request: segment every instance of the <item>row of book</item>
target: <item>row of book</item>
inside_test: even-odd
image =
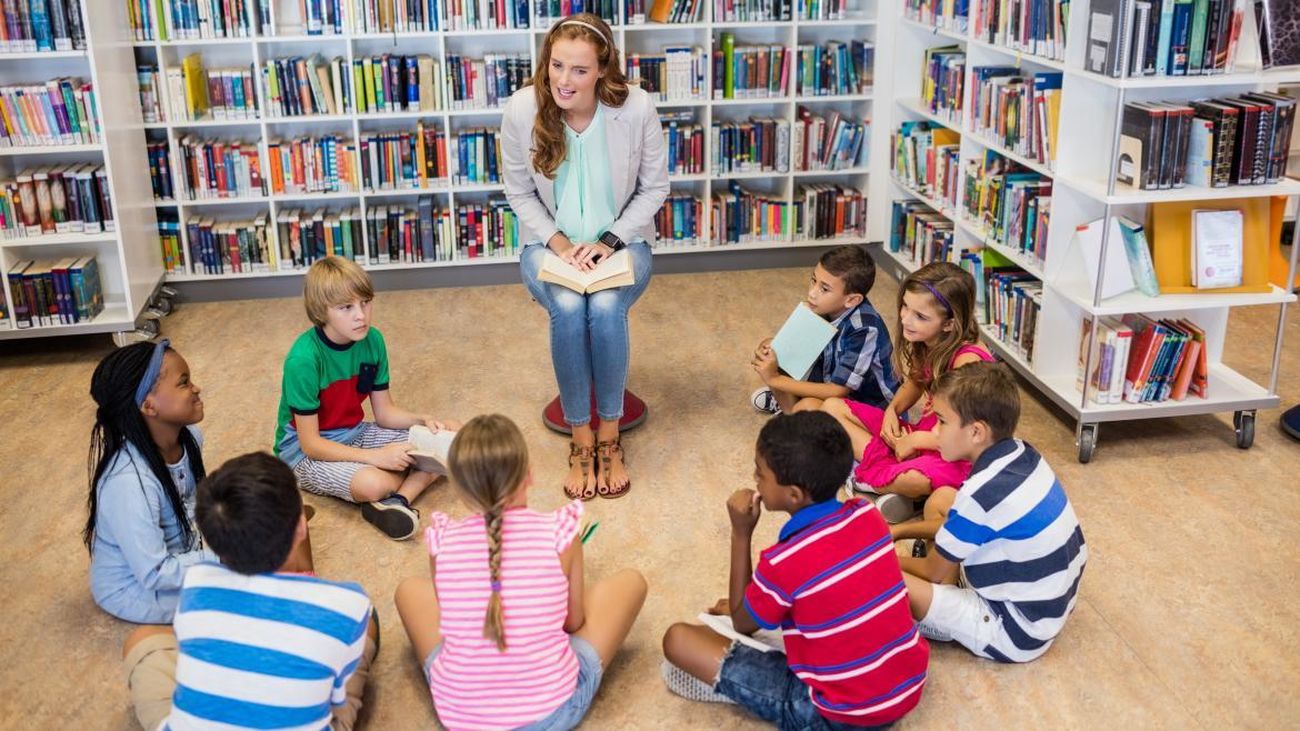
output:
[[[976,67],[971,71],[973,86],[968,114],[968,126],[975,134],[1031,160],[1052,167],[1056,158],[1062,83],[1063,75],[1058,72],[1043,72],[1029,75],[1012,66]]]
[[[804,96],[846,95],[862,93],[870,87],[873,79],[874,47],[870,42],[855,40],[848,43],[833,41],[824,44],[800,44],[797,49],[796,94]]]
[[[171,165],[170,144],[165,140],[154,140],[146,142],[146,148],[150,173],[150,181],[154,199],[161,201],[173,201],[175,197],[171,173]]]
[[[545,28],[560,20],[575,14],[585,12],[595,14],[613,26],[617,21],[617,0],[535,0],[535,16],[537,26]]]
[[[866,198],[861,190],[837,184],[811,184],[798,187],[794,200],[794,233],[797,238],[811,240],[866,236]]]
[[[89,234],[115,230],[112,201],[106,170],[102,165],[73,163],[24,169],[11,180],[0,181],[0,237],[7,239],[39,237],[43,235],[80,233]]]
[[[705,99],[707,86],[706,75],[710,61],[709,55],[699,48],[683,47],[666,47],[661,54],[654,55],[634,53],[628,54],[626,60],[626,75],[630,83],[636,83],[660,102]]]
[[[734,34],[725,32],[720,34],[719,48],[713,51],[713,99],[749,99],[785,97],[788,93],[793,52],[780,44],[736,46]]]
[[[439,62],[429,55],[384,55],[356,58],[349,64],[342,56],[327,60],[319,56],[268,60],[262,73],[269,100],[270,117],[289,117],[324,114],[369,113],[412,111],[435,111],[443,108],[444,103]]]
[[[86,29],[81,7],[81,0],[4,0],[3,7],[3,21],[0,25],[0,53],[28,53],[58,51],[81,50],[86,48]]]
[[[965,217],[984,229],[986,241],[993,241],[1033,257],[1042,263],[1046,257],[1053,181],[989,151],[982,159],[966,161],[963,185],[963,207]]]
[[[104,310],[104,299],[96,256],[68,257],[57,260],[27,260],[16,262],[7,272],[12,299],[12,313],[15,328],[22,329],[80,323],[91,320]]]
[[[829,171],[855,169],[865,165],[864,154],[870,134],[870,120],[855,121],[834,110],[829,110],[823,115],[815,114],[808,108],[800,106],[796,110],[796,120],[792,132],[791,153],[793,169],[797,171]]]
[[[356,143],[339,135],[323,135],[318,137],[304,136],[288,140],[273,140],[265,145],[265,176],[258,143],[186,136],[178,142],[185,190],[188,200],[258,197],[268,194],[300,194],[350,192],[358,189]]]
[[[705,3],[701,0],[624,0],[624,16],[628,25],[642,25],[648,23],[691,23],[702,22]],[[602,17],[613,26],[617,19],[602,14]]]
[[[922,24],[959,33],[966,33],[968,28],[970,0],[903,0],[903,17]]]
[[[783,173],[789,171],[790,147],[790,124],[788,120],[782,119],[751,117],[748,121],[738,122],[714,121],[711,128],[712,142],[712,154],[711,169],[714,176],[737,172],[754,172],[767,171]]]
[[[451,175],[448,159],[446,134],[435,125],[420,120],[413,131],[402,131],[362,134],[359,140],[361,178],[363,186],[369,190],[390,190],[427,188],[437,183],[446,183]]]
[[[462,131],[456,135],[451,175],[454,182],[460,184],[501,184],[500,168],[501,152],[500,131],[496,128],[476,128]]]
[[[1085,317],[1082,324],[1075,386],[1089,395],[1089,400],[1096,404],[1145,403],[1184,400],[1189,394],[1207,399],[1209,390],[1208,345],[1205,331],[1189,319],[1155,319],[1136,313],[1115,317],[1096,318],[1096,334],[1092,333],[1094,319]]]
[[[265,196],[266,188],[258,142],[204,138],[188,135],[178,140],[177,147],[181,175],[177,179],[188,201]],[[155,197],[168,198],[166,194],[171,188],[170,160],[165,143],[154,143],[150,168],[154,181]]]
[[[346,192],[357,191],[359,182],[356,159],[356,144],[335,133],[319,136],[301,136],[294,139],[267,143],[267,159],[271,193],[276,194],[304,194]]]
[[[99,143],[101,126],[95,89],[92,84],[77,78],[60,77],[41,84],[8,85],[0,86],[0,117],[3,123],[0,138],[0,147],[48,146]]]
[[[1029,54],[1056,60],[1064,60],[1067,27],[1070,10],[1070,0],[971,0],[969,9],[971,31],[974,38],[994,45]]]
[[[983,268],[983,291],[983,308],[979,315],[997,339],[1020,353],[1031,366],[1034,361],[1034,342],[1042,304],[1043,283],[1024,270],[1013,267],[987,267]],[[963,254],[962,259],[972,256],[979,257],[977,252]]]
[[[701,242],[702,237],[700,229],[704,208],[702,199],[688,194],[673,193],[666,198],[664,203],[654,217],[654,221],[660,245],[678,246],[695,245]]]
[[[1284,177],[1289,162],[1291,134],[1295,124],[1296,98],[1270,92],[1254,92],[1238,96],[1193,101],[1185,103],[1135,102],[1126,104],[1122,116],[1117,182],[1135,189],[1152,190],[1192,186],[1217,187],[1274,183]]]
[[[931,113],[952,121],[960,120],[965,97],[964,90],[966,63],[966,54],[959,45],[928,48],[923,55],[923,73],[921,81],[920,101]]]
[[[249,7],[245,2],[230,2],[226,0],[166,0],[158,3],[167,39],[200,39],[248,37],[252,35],[253,20],[250,16]],[[128,0],[128,7],[133,6],[132,2]]]
[[[952,221],[921,201],[905,200],[894,200],[891,207],[889,250],[921,265],[936,261],[950,261],[953,249],[954,226]]]
[[[791,20],[793,9],[793,0],[713,0],[713,22],[774,22]]]
[[[166,75],[167,97],[171,104],[163,104],[157,68],[149,65],[137,67],[137,80],[140,88],[142,109],[146,121],[167,121],[166,113],[174,121],[193,121],[209,119],[255,119],[260,116],[252,66],[204,68],[200,54],[194,53],[185,57],[179,67],[168,68]]]
[[[793,219],[793,204],[784,197],[744,188],[735,181],[730,181],[726,190],[715,191],[712,196],[710,215],[710,238],[713,245],[788,241],[790,236]]]
[[[1188,76],[1232,73],[1236,62],[1241,26],[1248,11],[1246,0],[1093,0],[1089,15],[1088,46],[1084,67],[1089,71],[1114,77],[1127,76]],[[1124,21],[1129,12],[1132,16],[1131,26]],[[1260,5],[1277,3],[1260,0]]]
[[[506,2],[465,2],[461,0],[298,0],[296,22],[286,23],[283,15],[278,30],[281,35],[339,35],[351,31],[358,33],[400,33],[445,30],[527,28],[529,23],[528,3],[524,0],[510,0]],[[253,29],[268,37],[276,35],[272,0],[251,0],[247,3],[224,0],[126,0],[129,22],[137,41],[245,37],[253,35]],[[162,18],[153,13],[155,4]]]
[[[700,174],[704,172],[704,135],[702,126],[692,123],[694,114],[688,111],[667,114],[678,118],[665,119],[666,113],[660,114],[668,161],[668,172],[670,176]]]
[[[953,205],[956,201],[960,177],[958,163],[960,148],[960,137],[956,132],[945,127],[924,120],[902,122],[897,130],[891,134],[891,173],[900,184],[926,197]]]
[[[532,69],[529,54],[486,54],[483,59],[475,59],[457,54],[448,53],[447,57],[450,109],[482,109],[500,107],[507,98],[531,81]]]

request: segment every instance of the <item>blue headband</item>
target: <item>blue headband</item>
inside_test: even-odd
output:
[[[922,281],[920,282],[945,308],[950,318],[954,315],[954,311],[948,300],[941,294],[937,290],[934,286],[927,282]]]
[[[135,392],[135,400],[137,407],[142,406],[144,400],[153,389],[159,377],[164,354],[170,343],[169,338],[162,338],[155,344],[146,370]]]

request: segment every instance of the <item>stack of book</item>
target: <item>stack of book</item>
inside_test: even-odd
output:
[[[82,50],[86,48],[86,30],[79,0],[6,0],[3,4],[3,21],[0,25],[0,53],[29,53],[57,51]]]
[[[872,84],[874,47],[871,42],[855,41],[847,44],[833,40],[823,45],[807,44],[798,46],[798,63],[796,77],[796,95],[804,96],[846,95],[864,93]]]
[[[700,48],[674,46],[665,48],[662,54],[655,55],[632,53],[627,56],[626,62],[628,83],[636,83],[660,102],[705,99],[707,86],[706,77],[709,64],[709,55]]]
[[[279,211],[276,222],[276,237],[278,253],[274,248],[270,265],[275,268],[284,269],[308,267],[317,260],[328,255],[342,256],[361,263],[365,262],[362,228],[362,217],[359,209],[354,207],[336,211],[291,209]]]
[[[1217,187],[1274,183],[1284,177],[1289,161],[1291,133],[1295,122],[1296,98],[1268,92],[1253,92],[1237,96],[1194,101],[1187,103],[1132,102],[1125,105],[1120,138],[1118,182],[1134,189],[1153,190],[1192,186]]]
[[[1020,269],[1012,267],[985,267],[982,319],[997,339],[1021,354],[1031,366],[1033,362],[1035,335],[1041,309],[1043,287],[1042,282]]]
[[[791,20],[793,3],[789,0],[713,0],[713,21],[730,23],[739,22],[782,22]]]
[[[0,86],[0,115],[3,119],[0,147],[54,146],[98,143],[100,138],[100,120],[97,110],[96,96],[93,85],[76,78],[60,77],[41,84],[29,84]]]
[[[452,176],[453,181],[459,184],[496,184],[502,182],[499,173],[501,154],[499,128],[475,128],[459,131],[453,142],[454,150]]]
[[[952,221],[936,212],[926,204],[916,201],[899,200],[892,203],[889,250],[921,265],[935,261],[949,261],[952,255],[954,230]]]
[[[730,181],[727,190],[713,192],[710,215],[710,237],[713,245],[788,241],[793,222],[791,204],[784,197],[745,189],[735,181]]]
[[[363,133],[359,139],[360,159],[363,186],[370,191],[426,188],[446,184],[450,175],[447,153],[446,135],[434,123],[417,122],[415,131]]]
[[[248,37],[252,35],[252,20],[249,15],[248,6],[242,2],[223,2],[219,0],[170,0],[166,3],[157,3],[165,29],[165,38],[170,40]],[[128,0],[128,8],[135,4]]]
[[[795,170],[801,171],[854,169],[864,164],[863,158],[870,132],[870,124],[868,120],[857,121],[849,119],[832,109],[823,116],[812,113],[808,108],[801,106],[796,109],[796,121],[792,133],[792,155]]]
[[[743,122],[714,121],[711,128],[713,156],[711,168],[714,175],[721,175],[734,172],[753,172],[768,171],[785,173],[789,169],[790,149],[790,125],[787,119],[761,118],[752,118]]]
[[[704,204],[702,199],[693,195],[682,193],[674,193],[669,195],[655,216],[654,221],[661,245],[694,245],[701,242],[700,226],[703,219]]]
[[[984,229],[985,241],[994,241],[1010,248],[1032,255],[1041,263],[1045,261],[1050,217],[1052,180],[1005,159],[990,150],[981,160],[967,160],[965,165],[963,206],[966,218]]]
[[[257,142],[216,139],[202,139],[189,134],[178,141],[183,187],[188,201],[263,196],[266,192]],[[160,169],[159,174],[170,178],[170,171],[164,172]],[[168,164],[167,158],[163,157],[159,164]]]
[[[377,34],[438,31],[447,28],[446,21],[448,17],[447,0],[348,0],[351,10],[343,12],[344,18],[350,18],[351,29],[356,33]],[[490,11],[497,12],[496,4],[491,4]],[[269,6],[270,0],[257,0]],[[318,3],[330,0],[309,0]]]
[[[1098,404],[1146,403],[1185,399],[1189,393],[1202,398],[1208,397],[1208,347],[1205,331],[1189,319],[1153,319],[1141,314],[1128,314],[1119,318],[1103,317],[1097,319],[1097,333],[1092,339],[1091,353],[1088,347],[1093,320],[1085,316],[1082,323],[1076,385],[1083,392],[1086,382],[1091,401]],[[1091,362],[1091,369],[1086,369],[1085,362]]]
[[[169,274],[184,274],[185,270],[182,255],[179,217],[176,210],[159,210],[156,215],[157,221],[157,228],[161,249],[162,259],[165,272]]]
[[[73,324],[91,320],[104,310],[104,300],[96,256],[70,257],[57,260],[19,261],[7,271],[12,298],[12,316],[17,329]]]
[[[1114,77],[1217,75],[1234,72],[1242,22],[1249,22],[1246,0],[1098,0],[1093,0],[1089,10],[1088,45],[1085,55],[1085,70]],[[1124,36],[1125,18],[1130,12],[1133,18],[1129,37]],[[1257,0],[1256,6],[1275,5],[1275,0]],[[1294,34],[1286,33],[1292,45],[1296,43]],[[1293,15],[1295,7],[1289,7],[1285,14]]]
[[[352,88],[356,90],[355,99],[358,113],[375,113],[409,111],[436,111],[444,108],[441,63],[429,55],[384,55],[379,56],[354,58],[352,62]]]
[[[972,31],[975,38],[988,43],[1024,53],[1057,60],[1064,60],[1066,33],[1071,0],[971,0]]]
[[[686,175],[704,173],[704,150],[703,127],[694,123],[694,113],[687,110],[676,112],[661,112],[660,117],[668,159],[668,170],[670,175]]]
[[[966,55],[962,47],[954,45],[927,49],[924,53],[924,60],[920,99],[922,105],[932,113],[953,122],[960,122],[964,98],[964,85],[966,62]]]
[[[531,61],[528,54],[488,54],[481,60],[458,54],[448,53],[446,57],[451,109],[487,109],[499,107],[512,94],[530,81],[532,72]]]
[[[734,34],[725,32],[720,34],[720,41],[713,53],[713,99],[745,99],[778,98],[788,96],[793,53],[789,49],[779,44],[736,46]]]
[[[484,203],[468,202],[458,204],[455,213],[456,236],[450,240],[456,242],[456,249],[451,259],[460,259],[490,257],[508,257],[517,255],[519,251],[519,228],[516,216],[504,198],[492,197]]]
[[[358,179],[356,167],[356,144],[335,133],[318,137],[305,136],[283,141],[277,140],[267,143],[267,161],[272,194],[284,194],[349,192],[358,190]]]
[[[278,271],[275,247],[270,243],[267,214],[263,213],[252,219],[222,221],[211,218],[190,219],[186,224],[193,274],[221,274]]]
[[[908,188],[924,196],[955,205],[959,176],[958,162],[960,145],[959,135],[950,129],[924,121],[904,121],[891,136],[891,171],[895,179]]]
[[[91,234],[115,230],[111,195],[103,165],[73,163],[24,169],[11,180],[0,181],[0,238],[13,239],[36,237],[53,234]]]
[[[966,33],[968,25],[969,0],[904,0],[903,15],[909,19],[927,25],[959,33]]]
[[[167,69],[167,92],[170,102],[170,118],[174,121],[194,121],[206,119],[251,119],[259,116],[259,105],[251,66],[205,69],[200,55],[196,53],[185,57],[179,67]]]
[[[808,240],[835,238],[852,236],[856,237],[865,236],[866,208],[866,199],[861,190],[837,184],[811,184],[798,186],[795,192],[795,234],[797,238]]]
[[[451,226],[451,217],[445,209],[435,209],[433,196],[423,196],[417,202],[417,207],[379,206],[370,208],[365,215],[365,226],[371,242],[369,259],[372,264],[429,262],[451,259],[449,253],[454,250],[454,232]]]
[[[263,81],[268,100],[268,115],[274,118],[346,114],[355,109],[353,77],[348,71],[348,62],[343,56],[327,60],[317,53],[309,57],[297,56],[267,60],[262,70]]]
[[[1019,68],[1011,66],[976,67],[971,71],[974,87],[971,95],[970,124],[976,134],[1033,161],[1052,166],[1056,157],[1062,82],[1062,73],[1050,72],[1022,75]]]
[[[613,0],[536,0],[536,14],[537,26],[545,28],[559,20],[574,14],[584,12],[595,14],[611,25],[617,24],[617,3]]]

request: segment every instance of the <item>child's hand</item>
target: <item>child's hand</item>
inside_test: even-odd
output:
[[[414,459],[407,453],[415,447],[408,442],[396,442],[372,450],[368,450],[369,464],[378,468],[391,471],[404,471],[412,465]]]
[[[911,433],[895,439],[893,445],[896,458],[900,461],[906,460],[917,452]]]
[[[895,447],[898,441],[905,435],[903,430],[900,425],[898,417],[892,406],[886,408],[883,413],[880,435],[889,446]]]
[[[771,349],[771,343],[774,338],[766,338],[759,343],[754,352],[754,357],[757,358],[772,352]]]
[[[749,489],[742,489],[734,492],[727,501],[727,508],[733,531],[745,534],[751,534],[758,521],[761,514],[760,497],[756,491]]]
[[[453,420],[438,420],[431,415],[420,415],[417,420],[434,432],[447,431],[459,431],[462,426],[460,422]]]
[[[774,378],[779,375],[779,367],[775,352],[769,348],[765,354],[756,354],[751,364],[755,371],[765,383],[768,383]]]
[[[705,610],[709,615],[728,616],[731,614],[729,600],[727,597],[723,597],[710,607]]]

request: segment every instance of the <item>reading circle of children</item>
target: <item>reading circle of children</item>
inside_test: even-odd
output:
[[[579,12],[554,25],[546,35],[530,84],[512,95],[504,107],[501,130],[505,192],[520,227],[522,278],[532,297],[549,312],[551,356],[565,421],[573,431],[563,489],[570,499],[615,498],[628,494],[632,483],[625,466],[619,432],[630,354],[627,312],[648,286],[652,268],[650,244],[656,240],[654,217],[670,192],[666,155],[659,118],[649,93],[628,84],[611,28],[598,16]]]

